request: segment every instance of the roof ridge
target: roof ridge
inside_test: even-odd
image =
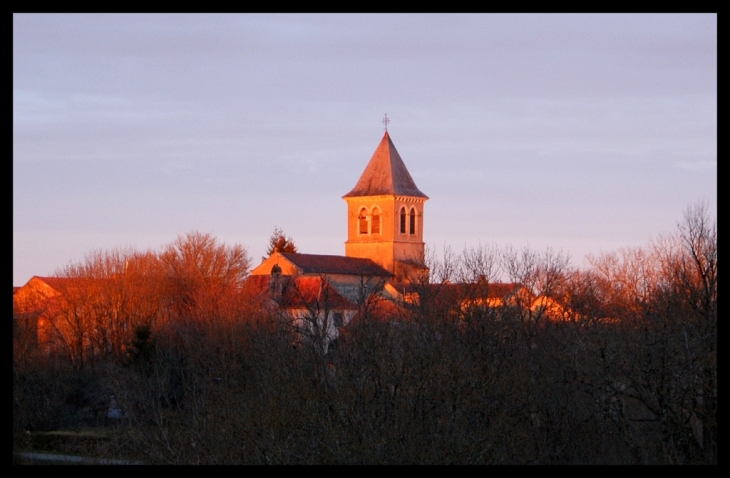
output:
[[[377,275],[393,275],[369,258],[364,258],[336,255],[305,254],[295,253],[280,253],[286,259],[306,273],[354,274]]]

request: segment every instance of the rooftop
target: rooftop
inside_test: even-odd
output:
[[[367,196],[390,195],[417,197],[428,199],[426,195],[418,189],[415,183],[386,131],[382,139],[354,188],[342,198]]]
[[[297,253],[281,253],[281,255],[291,262],[305,273],[322,274],[340,274],[374,276],[390,276],[393,275],[369,259],[330,255],[301,254]]]

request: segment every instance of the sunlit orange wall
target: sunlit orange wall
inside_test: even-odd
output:
[[[345,255],[349,257],[369,258],[392,273],[394,269],[394,260],[423,262],[424,258],[423,225],[423,213],[424,199],[386,195],[384,196],[351,197],[345,199],[347,203],[347,240],[345,244]],[[416,234],[410,235],[406,227],[406,234],[400,234],[400,217],[399,212],[401,207],[405,207],[408,214],[413,207],[416,211]],[[375,208],[379,208],[381,215],[381,234],[370,234],[370,219],[372,212]],[[358,212],[364,207],[368,212],[368,234],[359,234]]]

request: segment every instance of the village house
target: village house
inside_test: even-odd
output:
[[[26,284],[14,291],[13,298],[14,333],[23,333],[27,335],[21,342],[29,346],[35,347],[39,346],[44,347],[49,342],[51,331],[51,317],[56,311],[63,292],[68,288],[69,279],[50,277],[33,276]]]

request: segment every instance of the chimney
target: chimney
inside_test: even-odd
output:
[[[282,297],[284,283],[281,272],[281,267],[276,264],[271,268],[271,274],[269,283],[270,293],[271,299],[277,302],[277,303],[281,301]]]

